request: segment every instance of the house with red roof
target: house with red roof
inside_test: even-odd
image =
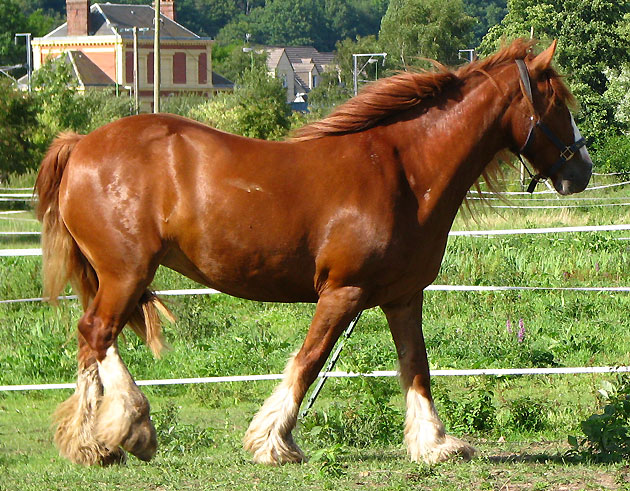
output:
[[[138,77],[141,106],[142,110],[150,110],[153,99],[154,59],[154,29],[155,9],[149,5],[127,5],[107,3],[96,3],[90,6],[90,0],[66,0],[67,22],[44,36],[32,40],[34,70],[38,70],[47,59],[65,56],[72,66],[78,89],[113,87],[119,90],[132,91],[134,84],[134,57],[133,28],[138,27]],[[160,34],[161,96],[180,95],[186,94],[207,96],[219,90],[232,90],[233,83],[212,71],[211,53],[212,39],[199,36],[176,22],[176,11],[175,0],[161,0]]]

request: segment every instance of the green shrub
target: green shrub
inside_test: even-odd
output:
[[[400,443],[404,437],[402,432],[404,416],[402,411],[388,403],[389,398],[383,398],[375,395],[383,392],[379,388],[375,388],[368,392],[368,397],[341,403],[337,401],[324,410],[312,411],[308,417],[303,421],[302,432],[308,440],[320,446],[326,446],[341,444],[356,447],[369,447],[396,444]],[[375,382],[379,385],[387,383],[375,379],[365,378],[360,380]],[[364,394],[363,390],[356,390],[356,386],[353,394]]]
[[[329,477],[338,478],[345,474],[345,467],[342,462],[342,458],[344,455],[344,447],[338,443],[329,447],[325,447],[315,451],[310,460],[311,463],[315,463],[319,465],[319,472],[322,477]]]
[[[435,385],[435,399],[440,408],[440,414],[448,431],[460,434],[474,434],[491,430],[495,426],[496,416],[496,409],[493,403],[494,393],[488,384],[484,383],[470,389],[456,398],[455,398]]]
[[[630,458],[630,376],[626,374],[618,374],[616,386],[606,381],[602,384],[602,388],[598,391],[605,404],[602,412],[594,414],[580,424],[585,437],[579,439],[574,436],[569,436],[568,442],[572,447],[571,454],[597,461],[604,462],[618,461]]]
[[[630,174],[630,136],[624,135],[615,135],[609,137],[593,149],[592,155],[597,172],[616,172],[623,173],[626,179]]]
[[[189,113],[196,108],[204,103],[208,102],[208,97],[197,95],[172,95],[162,99],[160,103],[160,108],[161,112],[179,115],[181,116],[188,117]]]
[[[524,431],[530,431],[534,432],[543,430],[547,425],[547,418],[544,404],[542,401],[534,399],[528,396],[521,396],[509,403],[509,414],[507,426],[514,429]]]
[[[8,80],[0,80],[0,181],[5,181],[10,173],[21,173],[34,168],[38,159],[39,155],[31,143],[37,123],[37,107],[32,97],[13,89]]]
[[[276,140],[285,136],[290,128],[290,109],[286,101],[286,95],[280,81],[269,77],[264,70],[247,70],[237,82],[233,93],[222,93],[215,96],[207,102],[191,109],[189,117],[208,124],[221,130],[253,138]]]

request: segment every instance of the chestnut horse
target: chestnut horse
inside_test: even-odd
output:
[[[421,325],[423,290],[436,278],[454,218],[470,187],[487,172],[495,154],[507,148],[525,155],[540,175],[549,177],[560,195],[582,191],[590,179],[592,164],[567,106],[572,96],[551,65],[555,43],[536,57],[531,52],[532,44],[521,39],[488,58],[452,71],[440,66],[434,72],[404,73],[376,82],[321,121],[306,126],[287,142],[261,141],[228,134],[174,115],[142,115],[121,119],[84,136],[66,133],[55,140],[41,166],[35,187],[39,197],[38,215],[42,222],[46,295],[55,298],[69,280],[82,301],[84,313],[78,324],[78,379],[75,393],[57,409],[55,442],[63,455],[80,464],[107,464],[125,460],[125,450],[146,461],[157,451],[156,434],[149,415],[149,404],[120,358],[116,338],[127,323],[157,352],[162,348],[159,311],[168,312],[148,288],[160,264],[207,286],[246,299],[282,302],[316,302],[316,310],[303,345],[286,365],[284,378],[253,419],[243,441],[256,462],[275,464],[302,461],[305,456],[291,438],[301,401],[346,325],[362,310],[379,305],[385,313],[398,354],[402,385],[407,404],[405,440],[413,461],[437,462],[456,454],[469,458],[475,450],[466,443],[446,434],[431,398],[428,363]]]

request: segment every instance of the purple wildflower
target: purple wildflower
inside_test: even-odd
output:
[[[595,267],[596,272],[599,272],[600,270],[600,266],[599,262],[596,262]]]
[[[519,329],[517,334],[518,342],[522,343],[525,337],[525,328],[524,323],[522,318],[520,318],[519,321]]]
[[[513,332],[511,320],[508,317],[506,324],[506,329],[508,334],[512,334]]]

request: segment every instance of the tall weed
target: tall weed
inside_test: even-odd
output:
[[[594,414],[580,424],[581,428],[585,436],[581,438],[569,435],[569,443],[572,447],[571,454],[600,462],[614,462],[630,458],[630,376],[626,374],[618,374],[616,385],[605,381],[598,392],[604,403],[603,412]]]

